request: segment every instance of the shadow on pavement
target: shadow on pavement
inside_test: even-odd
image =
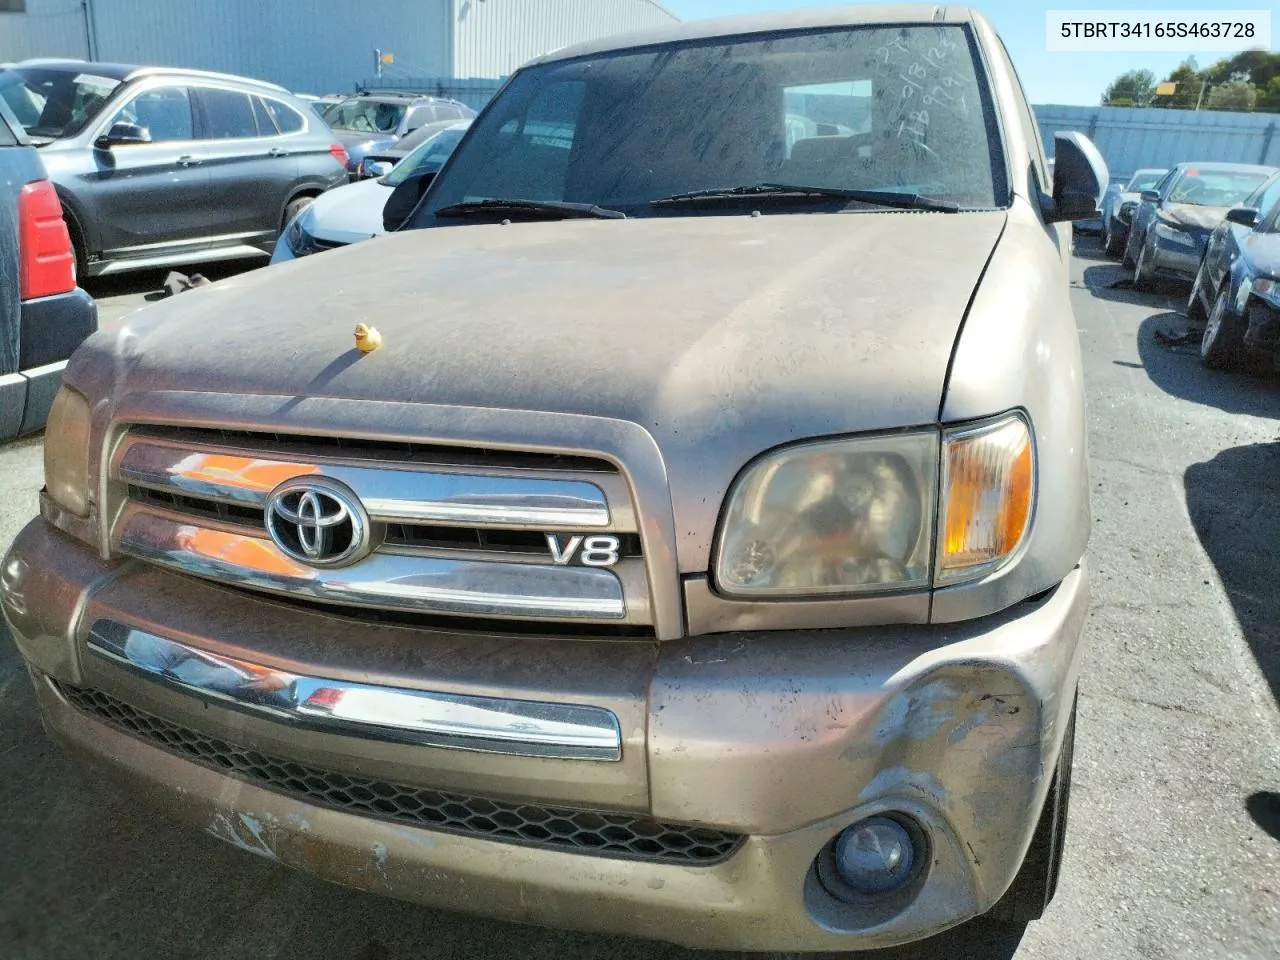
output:
[[[1225,449],[1210,461],[1191,465],[1184,476],[1186,500],[1192,524],[1222,583],[1246,640],[1274,696],[1280,703],[1280,594],[1275,587],[1275,572],[1280,556],[1280,443],[1264,443]],[[1271,397],[1273,415],[1280,413],[1280,400]],[[1205,656],[1215,656],[1213,649],[1206,649]]]
[[[1217,408],[1229,413],[1280,419],[1280,390],[1273,374],[1228,373],[1207,369],[1200,362],[1198,345],[1194,343],[1162,345],[1155,341],[1156,332],[1178,334],[1185,333],[1185,317],[1178,313],[1166,312],[1148,317],[1140,326],[1137,338],[1138,353],[1151,381],[1168,394],[1196,403]]]
[[[163,289],[165,278],[173,271],[188,275],[199,273],[214,281],[237,275],[267,265],[268,261],[264,258],[207,263],[160,269],[149,269],[98,277],[82,278],[79,285],[96,299],[153,294]]]
[[[1270,791],[1260,791],[1251,795],[1246,802],[1246,808],[1255,822],[1274,839],[1280,840],[1280,794]]]

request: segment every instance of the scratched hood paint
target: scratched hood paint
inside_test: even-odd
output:
[[[576,413],[629,420],[646,428],[662,450],[672,482],[698,483],[711,496],[722,494],[743,464],[764,450],[789,441],[937,422],[950,355],[968,303],[1007,216],[999,211],[967,214],[877,213],[716,216],[460,226],[392,234],[198,288],[141,310],[118,335],[100,333],[77,354],[67,377],[94,379],[90,369],[114,371],[116,395],[157,390],[328,397]],[[353,328],[359,320],[379,328],[384,346],[363,357],[354,352]]]
[[[1180,225],[1198,230],[1211,231],[1224,220],[1229,208],[1188,204],[1169,204],[1160,211],[1162,216]]]

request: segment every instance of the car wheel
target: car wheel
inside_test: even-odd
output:
[[[1145,237],[1138,253],[1136,263],[1134,267],[1133,288],[1139,291],[1147,292],[1152,290],[1154,286],[1154,279],[1151,266],[1150,244]]]
[[[1124,238],[1117,235],[1114,229],[1110,218],[1108,218],[1105,235],[1104,247],[1106,255],[1110,257],[1115,257],[1120,255],[1124,248]]]
[[[1229,310],[1229,290],[1225,287],[1219,293],[1209,314],[1201,341],[1200,352],[1202,364],[1208,368],[1220,370],[1231,370],[1240,366],[1245,349],[1243,321]]]
[[[296,198],[288,203],[285,209],[283,220],[280,229],[280,233],[282,236],[284,231],[296,216],[312,203],[315,198],[310,196],[306,196]]]
[[[1054,777],[1029,849],[1021,867],[1010,888],[986,916],[995,922],[1024,925],[1041,917],[1056,893],[1065,842],[1072,775],[1078,696],[1078,690],[1075,695]]]
[[[1192,287],[1189,300],[1186,309],[1189,329],[1200,329],[1206,324],[1208,316],[1203,304],[1201,297],[1202,286],[1204,281],[1206,261],[1202,260]]]
[[[1122,266],[1126,269],[1132,270],[1135,266],[1134,247],[1135,236],[1132,225],[1131,226],[1126,241],[1122,258]]]

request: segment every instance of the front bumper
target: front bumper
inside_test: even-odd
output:
[[[136,561],[108,561],[37,519],[21,533],[0,567],[0,601],[20,651],[32,671],[47,729],[62,745],[109,768],[179,816],[236,846],[339,883],[441,907],[554,926],[669,940],[686,946],[730,949],[843,950],[887,946],[931,935],[987,910],[1007,890],[1030,842],[1072,705],[1089,590],[1083,565],[1047,595],[981,621],[937,627],[726,634],[664,643],[486,635],[351,620],[166,573]],[[89,651],[89,630],[106,619],[207,651],[287,671],[363,684],[604,708],[618,717],[622,759],[612,762],[507,755],[400,742],[321,728],[301,728],[214,698],[200,698]],[[196,735],[344,776],[523,803],[630,814],[743,835],[731,855],[701,865],[582,852],[410,825],[391,816],[357,814],[272,781],[190,758],[71,704],[66,690],[92,690]],[[814,860],[843,826],[885,810],[906,813],[923,825],[931,846],[928,868],[911,896],[891,904],[846,906],[827,894],[813,871]]]
[[[1194,281],[1206,249],[1208,233],[1187,232],[1183,235],[1185,239],[1178,242],[1154,232],[1152,267],[1160,274],[1167,277],[1188,281]]]

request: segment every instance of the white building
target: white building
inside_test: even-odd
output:
[[[544,52],[569,44],[629,30],[666,24],[677,19],[655,0],[361,0],[313,0],[309,3],[263,0],[0,0],[0,63],[38,57],[65,57],[134,64],[190,67],[244,75],[279,83],[293,90],[315,93],[346,92],[376,74],[375,50],[394,60],[381,67],[383,80],[433,78],[498,78]]]

